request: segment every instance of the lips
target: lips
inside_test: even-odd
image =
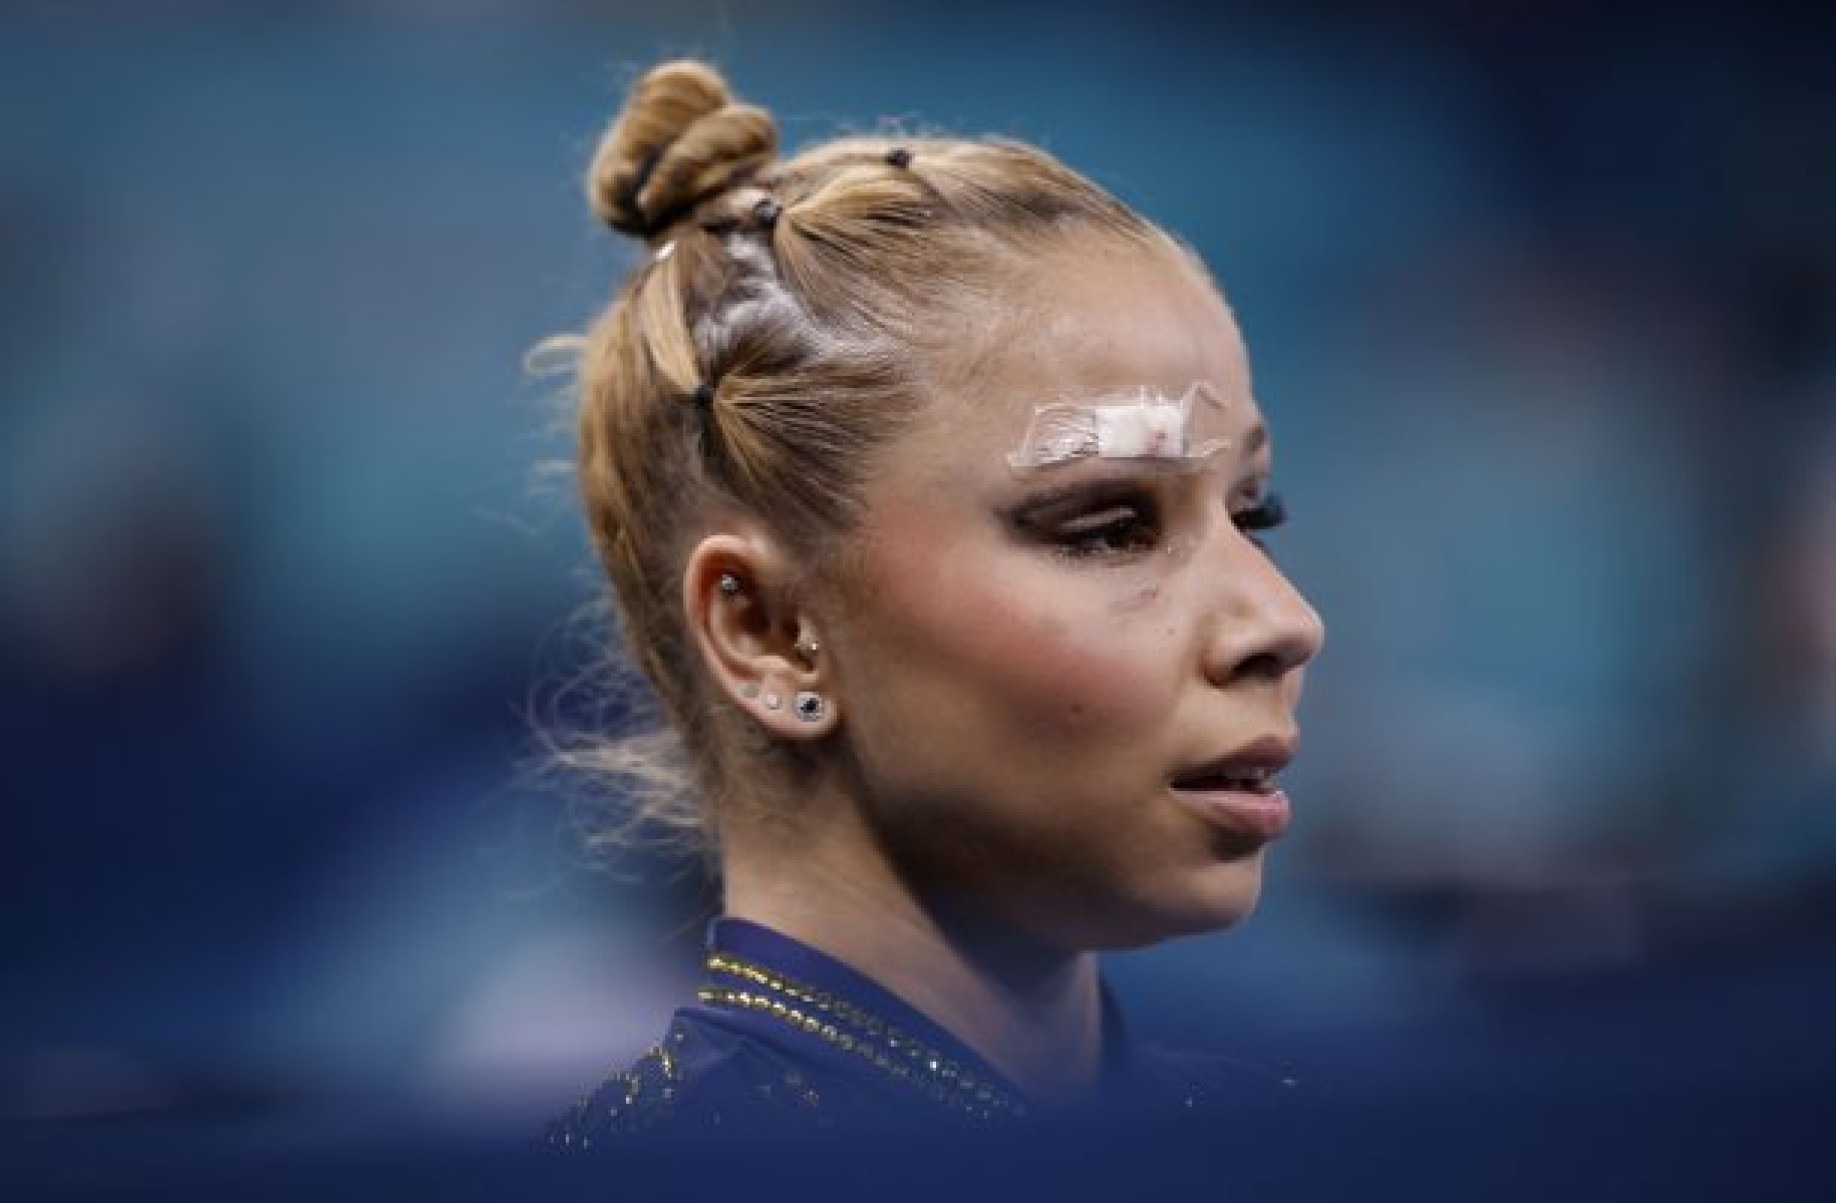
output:
[[[1249,792],[1264,792],[1273,788],[1272,781],[1293,759],[1298,749],[1298,737],[1271,735],[1254,740],[1229,753],[1176,774],[1171,781],[1175,790],[1241,790]]]
[[[1261,842],[1273,841],[1286,831],[1290,815],[1289,799],[1275,784],[1276,775],[1293,759],[1299,742],[1292,736],[1268,736],[1252,741],[1229,753],[1175,774],[1170,782],[1170,792],[1181,805],[1215,827]]]

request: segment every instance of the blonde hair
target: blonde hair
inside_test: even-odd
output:
[[[670,731],[606,739],[575,760],[632,786],[628,820],[654,823],[713,845],[722,800],[735,794],[737,758],[757,742],[741,717],[715,698],[686,629],[681,593],[684,560],[712,513],[737,512],[759,519],[811,572],[828,562],[858,518],[860,488],[879,452],[945,387],[961,378],[975,351],[970,317],[1012,296],[1025,265],[1070,240],[1122,239],[1131,244],[1172,248],[1172,240],[1102,190],[1033,146],[993,139],[851,137],[828,141],[780,161],[775,123],[765,110],[733,100],[721,75],[704,63],[677,60],[643,75],[597,148],[586,185],[593,211],[611,228],[643,240],[650,250],[579,345],[579,486],[595,547],[614,586],[627,651],[654,688]]]

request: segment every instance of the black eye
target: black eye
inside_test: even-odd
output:
[[[1287,520],[1286,506],[1278,495],[1270,493],[1263,495],[1253,506],[1235,511],[1232,516],[1234,524],[1241,530],[1249,534],[1252,542],[1266,550],[1266,542],[1257,536],[1257,532],[1268,531],[1280,526]]]

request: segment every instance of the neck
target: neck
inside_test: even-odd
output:
[[[833,838],[753,856],[745,840],[729,843],[724,857],[725,912],[761,923],[812,946],[868,976],[946,1028],[1007,1075],[1038,1104],[1077,1100],[1095,1086],[1101,1067],[1101,1008],[1095,957],[1087,952],[1066,952],[922,901],[876,858],[862,858],[857,849],[842,856]]]

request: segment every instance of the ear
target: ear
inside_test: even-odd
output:
[[[830,683],[821,659],[820,637],[810,615],[801,609],[785,583],[793,579],[789,563],[773,541],[761,534],[722,532],[702,539],[689,554],[683,578],[683,599],[688,629],[719,692],[732,704],[754,718],[771,738],[814,740],[833,732],[838,721],[836,698],[824,687]]]

